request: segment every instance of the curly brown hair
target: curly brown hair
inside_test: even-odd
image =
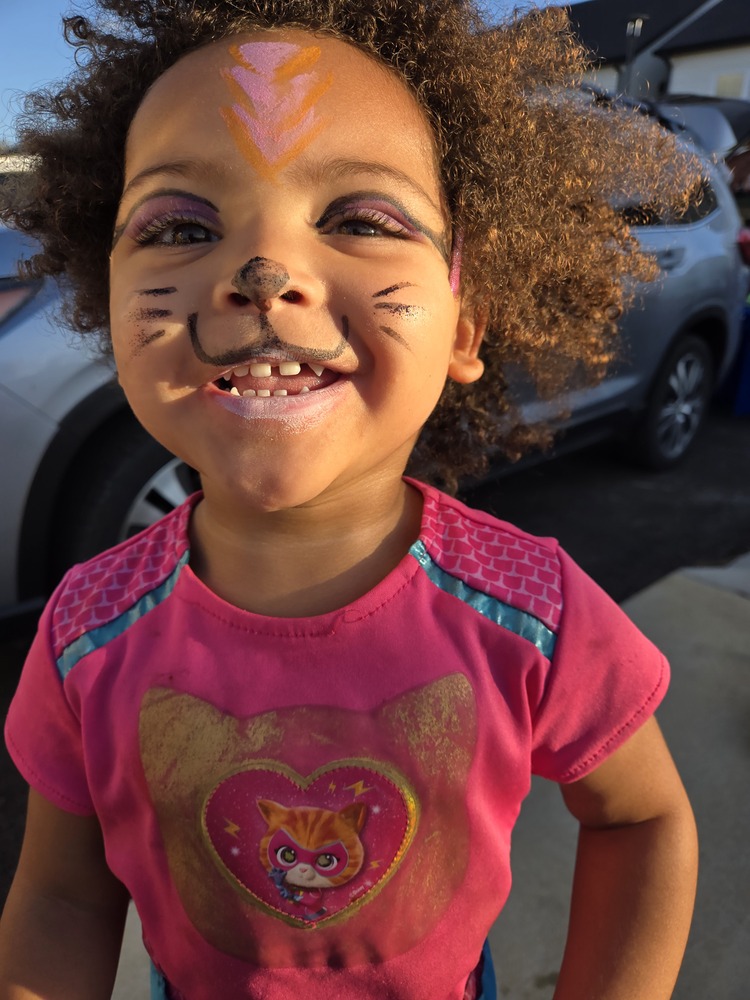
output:
[[[391,67],[414,93],[433,129],[446,201],[455,231],[463,236],[462,292],[490,313],[482,355],[486,374],[470,387],[449,382],[415,449],[411,471],[453,488],[460,477],[484,471],[488,457],[499,450],[512,457],[549,438],[548,427],[524,427],[515,415],[508,389],[508,371],[524,371],[543,398],[557,394],[575,378],[600,379],[616,350],[617,321],[633,282],[653,277],[653,265],[643,256],[616,207],[647,188],[652,207],[685,205],[699,183],[699,167],[673,137],[635,111],[588,100],[580,86],[586,67],[585,53],[572,35],[564,9],[531,10],[496,28],[488,27],[472,0],[97,0],[101,18],[66,17],[66,37],[77,49],[78,69],[59,91],[30,94],[20,126],[20,152],[35,159],[24,196],[0,207],[0,216],[40,240],[42,250],[26,265],[29,276],[66,275],[67,318],[80,332],[108,335],[108,256],[123,179],[124,149],[129,126],[148,88],[165,70],[190,51],[235,33],[285,26],[324,32],[353,43]]]

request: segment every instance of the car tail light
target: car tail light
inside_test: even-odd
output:
[[[744,263],[750,266],[750,227],[743,227],[738,234],[738,247]]]
[[[0,279],[0,325],[14,313],[27,301],[33,296],[37,286],[29,284],[20,284],[14,279],[8,283]]]

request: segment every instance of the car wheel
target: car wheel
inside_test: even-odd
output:
[[[137,533],[173,509],[200,486],[197,474],[155,441],[138,425],[128,422],[105,434],[87,451],[64,497],[55,556],[56,576],[73,564],[83,561]]]
[[[688,452],[705,420],[714,385],[714,364],[710,350],[704,340],[693,334],[682,338],[669,353],[656,379],[649,398],[647,408],[633,440],[632,452],[638,463],[655,470],[666,469],[680,462]]]

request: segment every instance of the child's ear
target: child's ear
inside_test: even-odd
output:
[[[480,378],[484,370],[484,364],[478,356],[488,323],[488,309],[483,306],[470,306],[463,307],[457,323],[453,349],[447,375],[457,382],[465,384],[472,383]]]

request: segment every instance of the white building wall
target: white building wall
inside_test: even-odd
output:
[[[611,67],[601,67],[586,74],[586,79],[592,84],[610,93],[614,93],[617,89],[617,84],[618,74],[616,69]]]
[[[690,93],[711,96],[718,96],[750,99],[750,45],[675,56],[671,58],[672,68],[669,89],[671,93]]]

